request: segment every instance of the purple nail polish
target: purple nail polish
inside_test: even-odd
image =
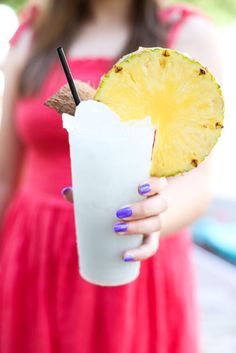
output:
[[[114,227],[114,231],[118,233],[121,232],[126,232],[128,228],[128,227],[127,223],[117,223],[119,224],[115,224]]]
[[[151,187],[150,184],[146,183],[147,184],[140,185],[138,189],[139,193],[142,195],[144,195],[150,192],[151,191]]]
[[[126,208],[119,209],[116,214],[117,218],[124,219],[122,218],[127,218],[132,216],[132,209],[130,207],[126,207]]]
[[[131,255],[127,255],[123,258],[124,262],[131,262],[135,260],[134,258],[135,257]]]
[[[69,193],[72,189],[72,188],[68,186],[69,187],[64,187],[61,192],[62,196],[64,196]]]

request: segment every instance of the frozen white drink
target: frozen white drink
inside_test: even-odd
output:
[[[98,285],[107,286],[114,286],[129,283],[138,277],[140,268],[140,262],[125,263],[122,258],[123,252],[141,245],[142,235],[123,236],[115,234],[113,227],[117,220],[115,216],[118,209],[141,199],[137,192],[137,186],[149,176],[154,133],[150,117],[142,120],[121,123],[119,117],[104,104],[92,100],[81,102],[77,109],[74,117],[63,113],[63,126],[68,131],[69,137],[73,191],[80,273],[85,280]]]

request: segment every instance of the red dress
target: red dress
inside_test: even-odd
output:
[[[197,340],[193,276],[191,259],[192,255],[191,237],[188,231],[183,231],[170,238],[162,239],[157,255],[142,263],[140,277],[131,284],[115,287],[101,287],[90,284],[81,279],[78,270],[78,260],[76,251],[74,221],[72,205],[62,199],[60,192],[63,187],[71,184],[69,151],[66,131],[62,127],[61,116],[43,105],[44,101],[66,82],[59,63],[55,63],[36,97],[20,99],[17,104],[15,121],[19,136],[25,146],[24,174],[17,192],[12,201],[6,215],[2,238],[0,257],[0,353],[198,353]],[[74,77],[97,86],[101,76],[111,67],[112,61],[105,58],[99,59],[75,59],[69,60]],[[13,40],[15,42],[22,31],[22,27]]]

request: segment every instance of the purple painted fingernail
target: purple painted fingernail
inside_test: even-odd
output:
[[[62,196],[64,196],[68,194],[72,189],[72,188],[68,186],[69,187],[64,187],[61,191]]]
[[[116,214],[117,218],[124,219],[122,218],[127,218],[132,216],[132,211],[131,207],[125,207],[127,208],[122,208],[118,210]]]
[[[124,256],[123,260],[125,261],[123,262],[131,262],[135,260],[133,255],[129,254],[129,255]]]
[[[119,224],[115,224],[114,227],[114,231],[118,233],[122,232],[126,232],[128,228],[128,227],[127,223],[117,223]]]
[[[140,185],[138,189],[139,193],[139,194],[144,195],[150,192],[151,191],[151,187],[150,184],[146,183],[147,184]]]

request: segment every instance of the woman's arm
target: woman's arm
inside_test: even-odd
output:
[[[1,124],[0,133],[0,228],[1,228],[5,210],[10,199],[17,185],[18,177],[19,179],[22,163],[23,148],[16,131],[14,118],[15,114],[15,105],[17,97],[17,88],[21,71],[26,59],[29,37],[28,33],[21,38],[20,42],[11,49],[8,56],[4,67],[5,83]]]
[[[210,198],[209,168],[209,160],[204,162],[197,168],[187,173],[183,176],[177,176],[168,179],[168,186],[161,192],[161,196],[165,199],[168,205],[168,209],[161,215],[162,225],[160,236],[169,236],[186,226],[187,226],[193,222],[202,215],[207,208]]]
[[[209,158],[197,168],[188,173],[183,176],[177,176],[169,179],[169,186],[162,192],[162,196],[166,199],[169,206],[166,212],[162,216],[163,224],[160,235],[165,236],[173,233],[195,221],[206,209],[210,199],[209,166],[210,163]],[[175,49],[185,52],[199,61],[204,65],[206,65],[219,81],[221,80],[221,62],[215,28],[212,23],[202,18],[196,17],[190,17],[182,27],[178,34],[177,40],[175,43]]]

